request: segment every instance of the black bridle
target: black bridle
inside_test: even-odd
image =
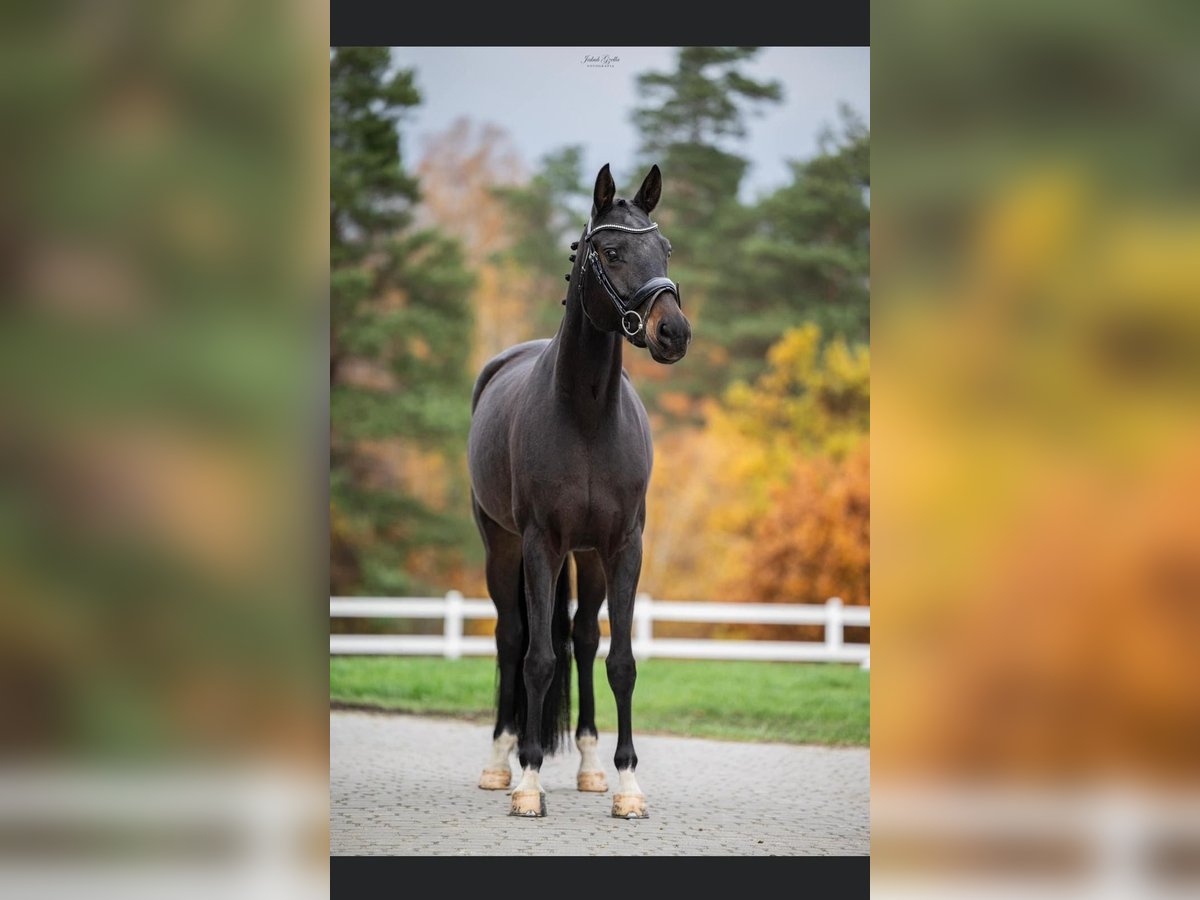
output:
[[[664,276],[653,277],[640,286],[629,299],[622,298],[609,278],[592,243],[593,235],[602,230],[616,230],[633,234],[647,233],[658,229],[657,223],[640,228],[614,224],[606,224],[593,227],[590,219],[582,241],[585,253],[581,268],[578,289],[581,305],[588,268],[595,272],[598,280],[620,315],[621,329],[626,339],[636,346],[645,346],[644,339],[642,344],[637,344],[635,339],[644,334],[646,321],[652,312],[654,304],[662,293],[669,290],[675,294],[677,302],[681,305],[680,289],[678,283]],[[643,313],[642,306],[647,306]]]

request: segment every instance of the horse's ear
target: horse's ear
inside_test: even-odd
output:
[[[655,163],[647,175],[632,202],[649,214],[657,205],[661,197],[662,181],[659,167]]]
[[[610,172],[609,166],[606,162],[599,172],[596,181],[594,191],[594,204],[592,213],[593,217],[598,216],[611,206],[615,195],[615,184]]]

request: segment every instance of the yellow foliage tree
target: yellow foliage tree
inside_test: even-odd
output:
[[[655,472],[650,487],[643,586],[655,596],[671,599],[787,600],[816,603],[835,593],[848,602],[867,603],[866,578],[856,573],[850,582],[840,580],[867,548],[864,523],[861,541],[847,537],[862,525],[851,520],[822,526],[846,558],[812,589],[775,587],[756,596],[748,584],[760,586],[771,570],[761,567],[758,546],[765,541],[779,552],[790,542],[796,559],[802,559],[821,543],[813,534],[770,533],[770,529],[789,530],[799,509],[788,490],[803,492],[833,517],[838,509],[837,493],[847,491],[861,457],[864,465],[869,424],[869,350],[863,345],[851,347],[838,338],[822,345],[820,329],[811,325],[786,332],[768,353],[769,369],[752,384],[737,383],[706,410],[707,425],[702,430],[678,431],[658,441]],[[866,469],[858,480],[866,491]]]

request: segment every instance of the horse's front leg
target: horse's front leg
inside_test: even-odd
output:
[[[609,682],[616,700],[618,716],[618,741],[614,760],[620,781],[618,788],[613,797],[612,816],[622,818],[647,818],[646,800],[635,778],[637,759],[632,737],[632,697],[636,680],[636,667],[631,642],[634,603],[642,561],[642,537],[640,527],[632,533],[624,546],[606,561],[611,639],[606,665]]]
[[[542,732],[543,706],[554,675],[556,663],[552,635],[552,622],[556,579],[565,557],[555,552],[546,536],[540,533],[527,533],[523,541],[523,558],[528,616],[528,646],[524,660],[524,679],[526,694],[526,720],[519,751],[519,760],[523,771],[521,781],[513,791],[510,814],[521,816],[545,816],[544,791],[540,783],[540,770],[543,761]]]

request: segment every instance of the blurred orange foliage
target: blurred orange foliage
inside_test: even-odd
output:
[[[973,211],[963,259],[942,281],[894,279],[888,354],[878,369],[875,517],[875,587],[889,598],[874,621],[880,638],[873,649],[873,768],[885,775],[931,773],[1067,781],[1132,774],[1176,780],[1200,775],[1200,679],[1196,678],[1195,649],[1200,641],[1200,432],[1195,419],[1200,298],[1200,217],[1182,210],[1111,197],[1084,172],[1048,165],[1016,175]]]
[[[509,218],[501,199],[493,192],[496,186],[519,184],[526,176],[519,156],[505,131],[493,125],[474,127],[467,119],[459,119],[444,132],[427,139],[417,171],[422,188],[422,219],[459,239],[477,279],[471,301],[475,320],[471,369],[477,372],[487,360],[508,347],[534,337],[530,307],[547,299],[536,294],[534,276],[509,260],[500,259],[501,250],[509,249],[513,236],[508,229]]]

